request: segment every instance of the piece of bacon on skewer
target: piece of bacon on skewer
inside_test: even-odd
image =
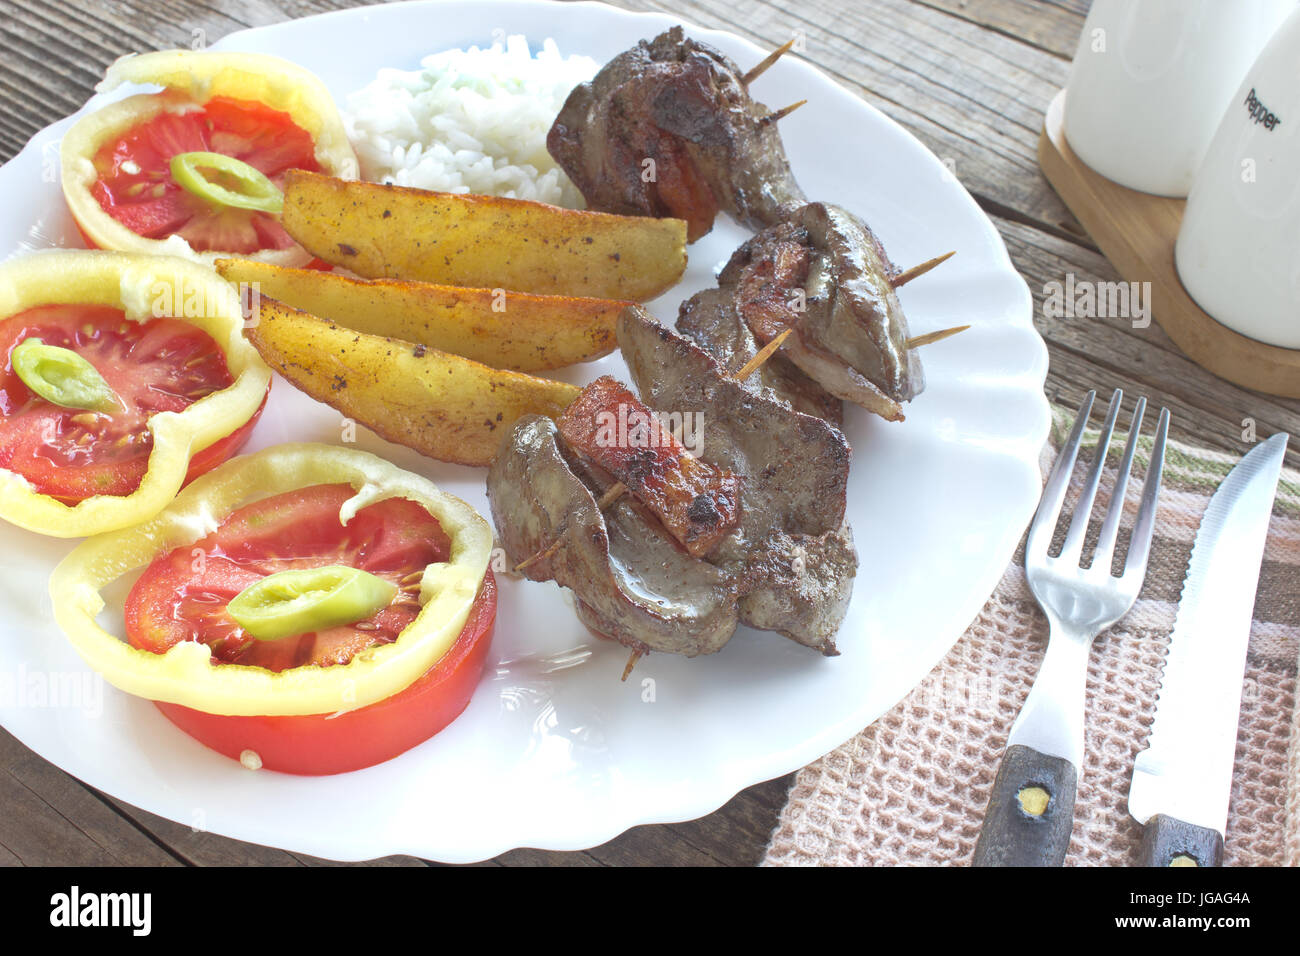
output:
[[[569,447],[616,479],[658,517],[668,531],[693,557],[707,556],[739,522],[740,478],[735,474],[706,463],[692,455],[673,432],[663,427],[658,417],[618,381],[606,375],[589,384],[565,410],[558,422],[560,434]]]

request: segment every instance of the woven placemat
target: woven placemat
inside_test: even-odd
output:
[[[1028,589],[1019,551],[984,609],[949,654],[906,699],[859,735],[798,773],[765,854],[763,865],[969,865],[1008,731],[1037,673],[1047,643],[1047,624]],[[1169,443],[1151,562],[1143,591],[1131,612],[1095,642],[1089,665],[1085,764],[1081,772],[1067,865],[1129,865],[1134,864],[1141,830],[1125,809],[1134,757],[1144,746],[1154,714],[1156,692],[1195,531],[1212,492],[1239,457]],[[1300,474],[1287,470],[1282,477],[1266,546],[1249,646],[1224,865],[1300,865],[1300,712],[1296,706],[1297,661],[1300,656]],[[1094,515],[1104,515],[1122,442],[1115,439]],[[1073,415],[1055,409],[1052,440],[1043,452],[1046,471]],[[1131,525],[1142,483],[1130,482],[1125,523]],[[1140,443],[1134,477],[1144,474],[1150,438]],[[1065,507],[1068,513],[1084,469],[1076,467],[1075,488]],[[1084,442],[1095,446],[1095,431]]]

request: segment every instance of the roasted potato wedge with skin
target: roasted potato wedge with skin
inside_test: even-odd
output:
[[[471,465],[489,465],[502,436],[516,419],[529,413],[556,417],[579,393],[577,386],[498,369],[422,345],[357,332],[262,296],[256,323],[247,330],[248,338],[271,367],[309,396],[325,403],[385,438],[442,461]]]
[[[218,259],[216,270],[230,282],[244,285],[285,304],[361,332],[418,343],[495,367],[527,372],[553,369],[601,357],[615,350],[617,316],[628,301],[541,295],[450,286],[403,280],[351,278],[317,270],[282,267],[247,259]]]
[[[646,301],[669,289],[680,279],[686,265],[686,226],[682,220],[633,217],[566,209],[530,201],[475,195],[443,193],[365,182],[346,181],[295,169],[286,175],[282,225],[296,241],[321,259],[369,278],[404,278],[451,285],[546,294]]]

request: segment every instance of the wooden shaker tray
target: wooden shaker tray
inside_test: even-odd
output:
[[[1125,188],[1091,169],[1073,153],[1064,136],[1063,119],[1066,92],[1062,90],[1050,103],[1038,145],[1038,159],[1045,176],[1125,281],[1151,283],[1153,317],[1181,350],[1197,364],[1224,379],[1247,388],[1289,398],[1300,398],[1300,350],[1285,349],[1256,341],[1223,326],[1201,309],[1185,290],[1175,269],[1174,246],[1186,203],[1184,199],[1160,197]]]

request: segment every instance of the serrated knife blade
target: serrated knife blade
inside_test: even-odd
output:
[[[1197,531],[1170,642],[1148,745],[1136,758],[1129,800],[1129,812],[1144,826],[1141,860],[1146,865],[1219,865],[1226,826],[1249,633],[1267,531],[1288,438],[1283,432],[1258,445],[1235,466],[1214,493]]]

